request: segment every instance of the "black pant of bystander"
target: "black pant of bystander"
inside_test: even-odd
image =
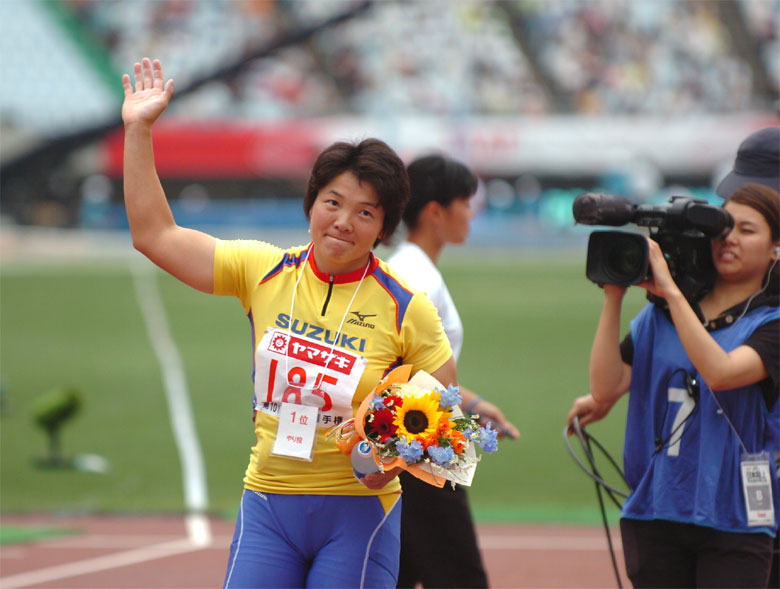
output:
[[[448,482],[442,489],[421,481],[405,471],[400,476],[403,492],[401,523],[401,548],[398,587],[409,588],[421,583],[426,588],[441,587],[454,588],[485,588],[489,585],[479,549],[465,489],[458,485],[454,490]]]
[[[635,588],[654,587],[674,587],[739,588],[743,589],[767,587],[771,565],[773,538],[763,533],[744,533],[726,532],[706,527],[663,520],[642,520],[622,518],[620,524],[627,573]]]

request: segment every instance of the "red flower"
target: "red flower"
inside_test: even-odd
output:
[[[394,395],[389,396],[384,398],[384,403],[386,407],[394,411],[398,408],[402,406],[403,402],[402,397]]]
[[[367,434],[372,435],[377,437],[381,443],[385,443],[390,438],[396,434],[397,426],[393,423],[394,417],[394,413],[388,409],[381,409],[372,413],[366,425]]]

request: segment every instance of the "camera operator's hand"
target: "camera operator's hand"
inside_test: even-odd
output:
[[[667,261],[658,243],[650,238],[647,238],[649,248],[648,251],[648,258],[652,273],[652,277],[649,281],[642,282],[639,286],[644,288],[654,295],[666,299],[682,293],[672,277]]]
[[[567,417],[567,423],[569,426],[568,434],[573,434],[573,421],[575,417],[579,417],[579,423],[580,427],[584,427],[589,424],[596,422],[604,418],[609,412],[617,401],[617,398],[613,401],[602,403],[595,400],[592,395],[588,394],[577,398],[574,402]]]
[[[604,284],[603,289],[607,298],[612,298],[619,302],[620,302],[625,295],[627,291],[627,287],[611,284]]]
[[[605,296],[604,303],[591,350],[589,365],[589,389],[595,401],[601,404],[614,403],[618,398],[629,390],[631,375],[631,367],[622,360],[620,349],[620,335],[622,302],[627,289],[622,286],[605,284],[603,287]]]

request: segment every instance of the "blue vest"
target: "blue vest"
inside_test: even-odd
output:
[[[741,441],[748,453],[773,452],[780,449],[780,400],[769,410],[757,384],[725,391],[713,392],[698,374],[687,356],[673,324],[657,306],[649,304],[632,320],[631,329],[634,351],[624,450],[625,474],[632,492],[623,507],[623,517],[646,520],[659,519],[695,524],[732,532],[761,532],[774,536],[777,530],[779,509],[777,475],[774,459],[769,459],[772,472],[775,521],[774,526],[748,527],[740,469]],[[762,306],[752,310],[732,325],[709,332],[727,353],[743,344],[754,330],[768,321],[780,317],[780,307]],[[697,379],[700,389],[695,407],[686,390],[686,374]]]

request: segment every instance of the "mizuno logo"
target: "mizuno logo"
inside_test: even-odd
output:
[[[376,317],[378,315],[374,314],[362,314],[358,311],[354,311],[350,313],[356,315],[358,319],[361,323],[365,322],[366,318],[372,317]]]
[[[352,311],[351,314],[355,315],[357,319],[353,318],[347,319],[347,324],[354,325],[371,329],[375,329],[375,325],[366,321],[367,318],[376,317],[376,314],[364,314],[357,311]]]

